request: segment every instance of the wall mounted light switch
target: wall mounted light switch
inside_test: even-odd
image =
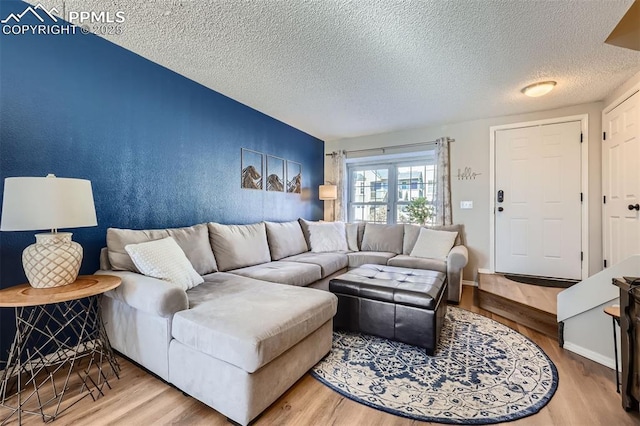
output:
[[[473,207],[473,201],[461,201],[460,204],[460,208],[463,209],[472,209]]]

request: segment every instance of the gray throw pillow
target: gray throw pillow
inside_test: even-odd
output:
[[[218,271],[216,262],[209,240],[209,234],[207,224],[199,224],[194,226],[179,228],[171,228],[167,229],[168,234],[175,240],[182,249],[194,268],[200,275],[204,275]]]
[[[309,226],[310,223],[318,223],[316,222],[308,221],[304,219],[300,218],[299,217],[298,221],[300,224],[301,228],[303,232],[303,235],[307,244],[308,251],[312,250],[311,249]]]
[[[308,247],[302,231],[301,224],[297,221],[278,223],[272,222],[265,222],[268,242],[272,260],[279,260],[283,258],[299,254],[308,251]]]
[[[216,223],[208,223],[210,241],[218,267],[220,271],[226,271],[271,262],[271,256],[267,240],[266,227],[264,222],[248,225],[224,225]]]
[[[402,224],[391,224],[393,225],[367,223],[365,227],[361,250],[366,251],[391,252],[392,253],[401,254],[403,250],[403,241],[404,229]]]
[[[354,252],[359,251],[359,242],[361,241],[358,237],[359,230],[360,226],[360,223],[346,223],[345,225],[346,231],[346,235],[348,246],[349,251]]]

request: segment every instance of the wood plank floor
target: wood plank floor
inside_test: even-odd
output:
[[[559,388],[549,404],[536,415],[509,423],[514,426],[545,425],[602,425],[609,426],[640,425],[639,413],[627,413],[621,408],[620,395],[616,393],[614,374],[612,370],[562,349],[549,337],[480,309],[474,305],[474,288],[465,286],[460,307],[485,315],[517,330],[541,346],[557,366],[559,374]],[[206,425],[228,425],[225,417],[203,404],[156,378],[124,359],[120,358],[122,369],[121,379],[112,381],[113,389],[106,392],[106,396],[93,402],[89,399],[82,400],[52,423],[58,425]],[[311,377],[307,374],[276,402],[256,421],[256,425],[409,425],[428,424],[402,418],[373,409],[344,398]],[[40,418],[33,416],[23,418],[25,425],[42,425]],[[7,424],[16,425],[15,419]],[[0,415],[6,412],[0,409]]]

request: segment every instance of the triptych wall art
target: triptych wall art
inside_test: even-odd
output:
[[[274,156],[243,148],[241,150],[241,187],[245,189],[253,189],[277,192],[283,192],[300,194],[302,183],[302,164]],[[264,179],[265,173],[266,168],[266,179]]]

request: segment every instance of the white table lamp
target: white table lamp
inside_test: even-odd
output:
[[[51,229],[51,233],[36,234],[36,243],[27,247],[22,254],[23,267],[29,283],[36,288],[50,288],[74,283],[78,275],[83,255],[83,249],[79,244],[71,240],[72,233],[56,231],[61,228],[71,228],[97,226],[97,221],[90,180],[63,178],[57,178],[51,174],[46,177],[14,177],[5,179],[0,231],[18,231]]]
[[[337,200],[337,186],[332,184],[325,184],[319,186],[319,199],[325,201],[329,200],[333,201],[333,220],[335,221],[336,217],[335,206],[335,200]]]

